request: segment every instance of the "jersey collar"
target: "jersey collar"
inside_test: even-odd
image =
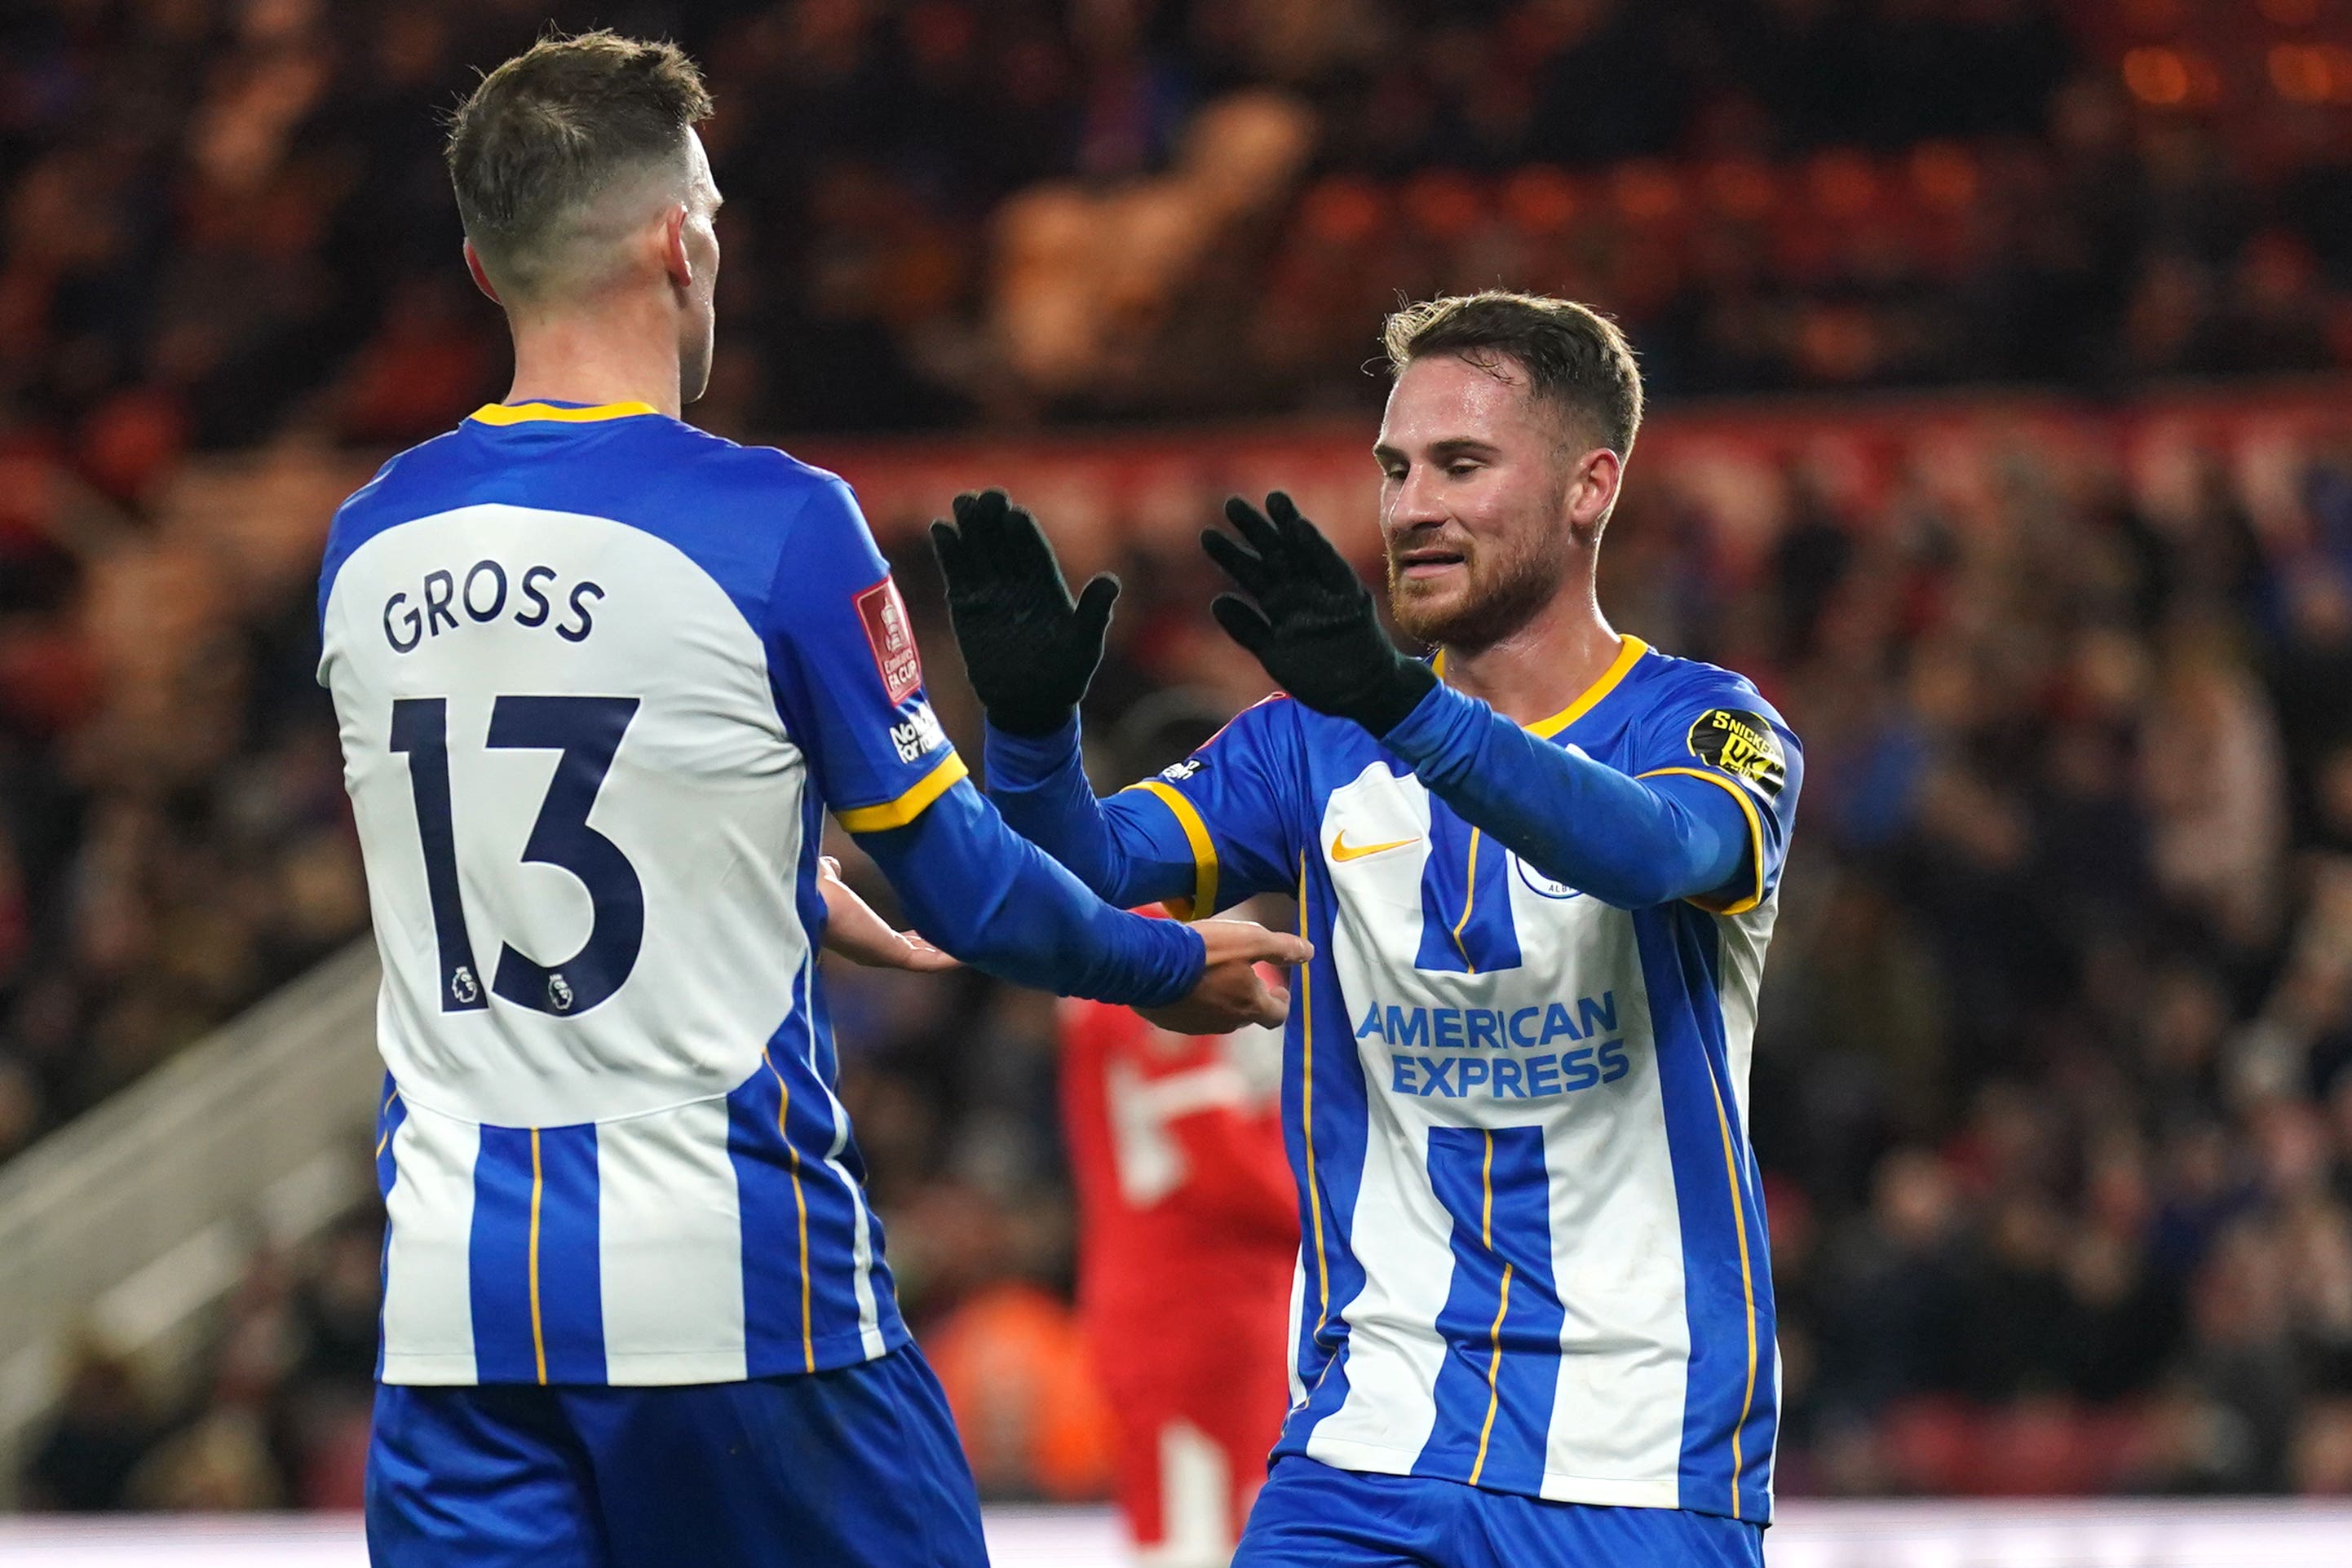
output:
[[[476,411],[469,418],[491,425],[507,426],[528,423],[549,422],[572,423],[593,423],[656,413],[660,412],[646,402],[632,401],[591,406],[575,406],[542,402],[530,402],[518,404],[490,403]]]
[[[1637,637],[1623,635],[1620,653],[1610,668],[1573,702],[1555,715],[1527,727],[1530,733],[1543,738],[1557,735],[1590,711],[1619,685],[1647,651],[1649,646]]]
[[[1650,651],[1648,645],[1636,636],[1623,635],[1619,654],[1607,670],[1572,703],[1556,714],[1524,727],[1534,736],[1548,738],[1559,733],[1589,712],[1619,685],[1639,660]],[[1444,666],[1444,650],[1438,651],[1432,666],[1442,679]]]

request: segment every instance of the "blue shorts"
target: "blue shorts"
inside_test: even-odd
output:
[[[842,1370],[743,1382],[670,1387],[537,1386],[378,1386],[366,1485],[366,1525],[371,1561],[380,1568],[985,1568],[987,1561],[974,1485],[938,1382],[910,1345],[877,1360]]]
[[[1762,1568],[1762,1528],[1726,1517],[1677,1510],[1582,1505],[1489,1490],[1446,1479],[1346,1471],[1291,1454],[1277,1460],[1251,1513],[1232,1568]]]

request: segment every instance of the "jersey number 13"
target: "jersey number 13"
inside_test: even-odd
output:
[[[486,744],[490,748],[556,750],[562,755],[522,854],[523,862],[551,864],[575,876],[591,895],[591,930],[581,950],[558,965],[545,966],[504,943],[488,993],[480,982],[461,895],[451,800],[446,698],[397,698],[393,705],[390,749],[406,755],[438,950],[443,1012],[487,1009],[489,993],[516,1005],[558,1017],[583,1012],[611,998],[627,979],[643,945],[644,903],[641,881],[622,850],[586,821],[640,701],[631,696],[503,695],[495,700]]]

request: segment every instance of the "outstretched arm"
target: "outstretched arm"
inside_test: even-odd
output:
[[[826,803],[883,869],[918,927],[950,954],[1002,977],[1060,993],[1156,1008],[1190,1000],[1213,1030],[1283,1016],[1282,1003],[1247,967],[1256,958],[1295,962],[1298,939],[1235,922],[1204,933],[1140,918],[1102,903],[1058,866],[1010,831],[973,787],[922,694],[920,665],[908,614],[845,485],[803,471],[795,479],[801,503],[766,595],[764,633],[782,728],[806,758]],[[748,452],[746,462],[782,464],[780,455]]]
[[[960,780],[916,820],[902,827],[858,835],[920,928],[934,933],[945,950],[998,977],[1059,993],[1132,1005],[1163,1028],[1184,1033],[1221,1033],[1246,1023],[1276,1026],[1287,1017],[1288,992],[1265,982],[1255,965],[1295,966],[1312,958],[1312,946],[1300,937],[1241,920],[1209,920],[1192,925],[1142,917],[1097,900],[1055,862],[1013,833],[969,782]],[[1164,927],[1175,932],[1181,957],[1171,967],[1151,940]]]
[[[1169,810],[1144,787],[1100,800],[1083,770],[1078,721],[1074,716],[1060,728],[1043,736],[1019,736],[989,725],[986,745],[988,793],[1012,828],[1066,867],[1101,899],[1126,908],[1169,901],[1183,903],[1195,896],[1198,858]]]
[[[1142,919],[1104,902],[1033,845],[1015,835],[968,781],[960,781],[905,825],[856,832],[859,843],[883,870],[914,925],[947,952],[1003,978],[1050,990],[1134,1006],[1160,1006],[1179,998],[1199,979],[1203,959],[1200,936],[1173,922]]]
[[[1541,873],[1618,907],[1641,908],[1685,898],[1706,900],[1732,889],[1751,856],[1749,818],[1728,787],[1686,774],[1638,779],[1525,730],[1485,704],[1440,685],[1382,739],[1413,766],[1415,776],[1461,817],[1514,852]]]
[[[1426,789],[1544,874],[1612,904],[1638,908],[1686,897],[1727,906],[1741,903],[1734,884],[1766,852],[1756,811],[1729,779],[1691,770],[1637,779],[1528,732],[1481,702],[1444,687],[1429,667],[1398,651],[1381,627],[1370,592],[1328,541],[1277,491],[1264,514],[1235,498],[1226,511],[1240,538],[1213,530],[1202,537],[1205,549],[1248,595],[1223,594],[1212,606],[1218,621],[1295,697],[1312,708],[1360,723],[1410,763]]]

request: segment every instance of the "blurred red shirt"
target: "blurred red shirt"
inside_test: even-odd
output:
[[[1255,1028],[1220,1037],[1184,1038],[1156,1028],[1126,1008],[1076,1000],[1064,1004],[1063,1106],[1078,1204],[1079,1311],[1119,1428],[1119,1501],[1147,1561],[1171,1565],[1222,1563],[1232,1548],[1286,1409],[1290,1301],[1299,1239],[1296,1191],[1284,1151],[1278,1103],[1281,1032]]]

